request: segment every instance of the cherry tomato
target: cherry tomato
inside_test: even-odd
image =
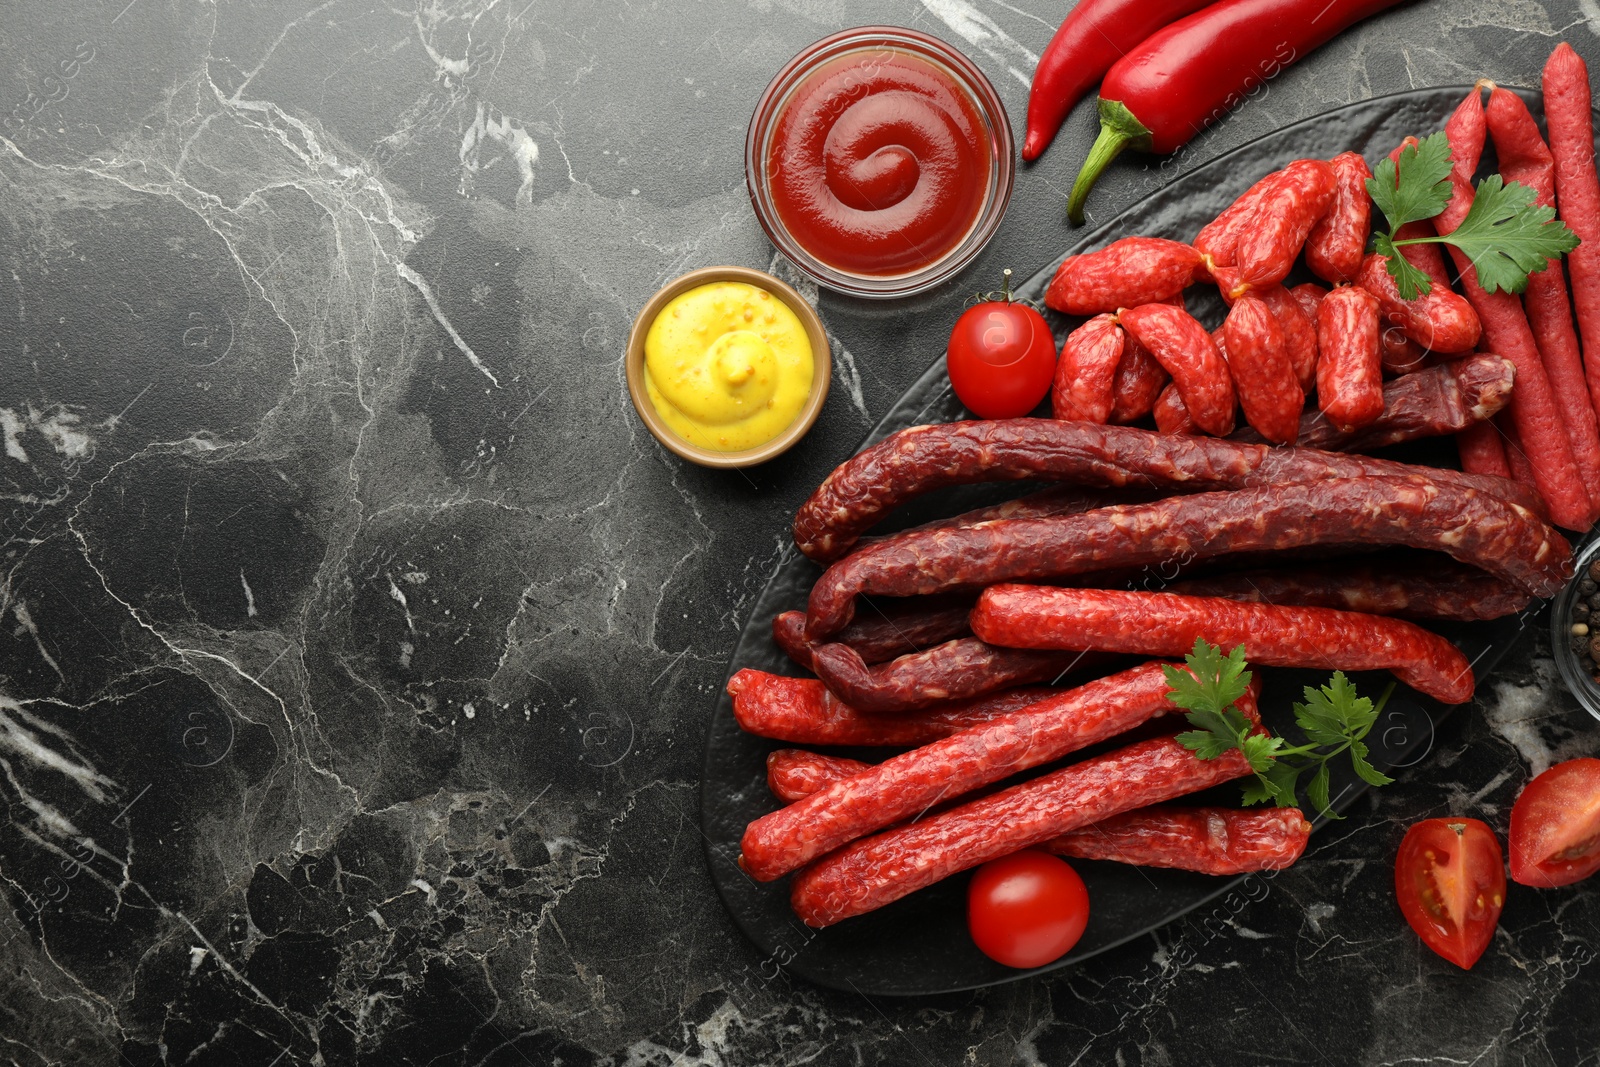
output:
[[[1089,912],[1088,894],[1081,878],[1065,861],[1043,851],[1027,850],[979,866],[968,888],[968,921],[972,939],[985,954],[1008,967],[1036,968],[1061,957],[1081,938]]]
[[[958,399],[975,414],[985,419],[1014,418],[1028,415],[1049,392],[1056,369],[1057,349],[1049,327],[1040,313],[1027,305],[1006,300],[981,303],[964,312],[953,328],[947,353],[947,370]]]
[[[1492,829],[1477,819],[1435,818],[1412,825],[1402,842],[1396,859],[1395,882],[1398,901],[1404,917],[1431,950],[1464,969],[1472,967],[1492,939],[1504,901],[1506,884],[1502,851]]]
[[[1541,887],[1563,886],[1585,879],[1600,869],[1600,759],[1580,758],[1556,764],[1532,780],[1519,795],[1511,814],[1509,840],[1511,878],[1520,884]]]

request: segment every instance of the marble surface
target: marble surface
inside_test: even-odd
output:
[[[0,476],[5,546],[0,582],[0,1062],[11,1064],[759,1064],[1600,1063],[1600,895],[1593,885],[1540,893],[1513,886],[1494,945],[1470,973],[1422,950],[1393,905],[1391,858],[1406,823],[1431,814],[1475,815],[1502,829],[1519,786],[1554,759],[1600,751],[1600,731],[1560,688],[1539,625],[1409,775],[1316,839],[1302,863],[1201,914],[1058,977],[922,1001],[877,1001],[810,988],[760,956],[733,928],[708,881],[695,811],[706,719],[749,607],[785,552],[791,510],[938,354],[955,309],[1008,265],[1027,276],[1063,247],[1065,191],[1093,130],[1084,104],[1041,164],[1020,171],[1010,216],[974,270],[936,294],[887,306],[816,295],[833,340],[834,389],[816,430],[788,457],[743,474],[689,468],[654,444],[627,403],[621,353],[633,312],[661,282],[697,265],[773,263],[744,191],[740,157],[750,106],[778,66],[808,41],[853,23],[910,24],[958,43],[987,71],[1020,133],[1029,71],[1067,5],[1036,0],[783,0],[577,5],[518,0],[430,0],[426,3],[11,0],[0,6]],[[1119,162],[1090,205],[1102,220],[1195,164],[1276,127],[1358,98],[1479,78],[1530,86],[1559,38],[1600,64],[1600,9],[1593,1],[1427,0],[1384,14],[1299,64],[1169,163]]]

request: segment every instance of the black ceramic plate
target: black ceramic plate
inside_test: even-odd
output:
[[[766,884],[751,881],[736,865],[740,835],[749,821],[779,806],[765,787],[765,756],[781,744],[746,734],[736,727],[725,692],[717,702],[708,740],[702,788],[702,820],[713,879],[737,924],[779,967],[821,985],[881,996],[932,994],[980,987],[1074,964],[1161,926],[1228,891],[1239,879],[1074,860],[1088,887],[1093,907],[1087,931],[1070,955],[1034,972],[997,965],[978,951],[965,932],[965,876],[955,877],[877,911],[817,932],[800,924],[788,907],[788,879]],[[1137,234],[1188,240],[1258,177],[1297,158],[1326,157],[1353,148],[1375,163],[1406,135],[1436,131],[1468,90],[1462,87],[1421,90],[1362,102],[1286,127],[1191,172],[1099,229],[1080,236],[1062,229],[1072,252],[1100,247],[1119,237]],[[771,641],[771,620],[782,611],[801,608],[821,568],[795,552],[784,561],[759,599],[729,669],[752,667],[784,674],[802,674]],[[1437,724],[1450,709],[1401,687],[1370,736],[1375,764],[1392,770],[1424,762]],[[967,417],[949,387],[942,354],[863,442],[863,448],[904,427]],[[1531,621],[1519,616],[1483,623],[1439,628],[1464,649],[1482,681]],[[1305,684],[1321,683],[1327,673],[1270,669],[1263,674],[1262,708],[1269,726],[1292,726],[1290,705]],[[902,525],[1018,494],[1014,486],[966,488],[923,501],[896,519]],[[1333,780],[1334,807],[1343,811],[1367,787],[1348,773]],[[1056,266],[1054,262],[1016,289],[1021,298],[1039,300]],[[1222,308],[1191,300],[1191,310],[1214,327]],[[1355,676],[1364,693],[1381,693],[1387,675]],[[1062,334],[1076,322],[1056,316],[1051,324]],[[1526,96],[1538,114],[1536,93]]]

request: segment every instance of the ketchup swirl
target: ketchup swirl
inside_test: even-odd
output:
[[[991,137],[970,97],[945,70],[919,56],[894,50],[877,49],[844,55],[820,67],[797,88],[778,116],[768,159],[769,182],[775,210],[792,237],[814,256],[839,270],[874,276],[896,275],[922,269],[946,255],[970,232],[985,203],[990,172]]]

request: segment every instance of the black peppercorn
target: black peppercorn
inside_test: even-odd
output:
[[[1587,602],[1579,601],[1572,606],[1571,615],[1571,619],[1575,622],[1586,622],[1590,619],[1591,609]]]
[[[1578,586],[1580,594],[1584,597],[1590,597],[1594,595],[1600,587],[1594,579],[1586,577],[1579,580]]]
[[[1600,558],[1590,563],[1587,570],[1590,578],[1600,584]]]

